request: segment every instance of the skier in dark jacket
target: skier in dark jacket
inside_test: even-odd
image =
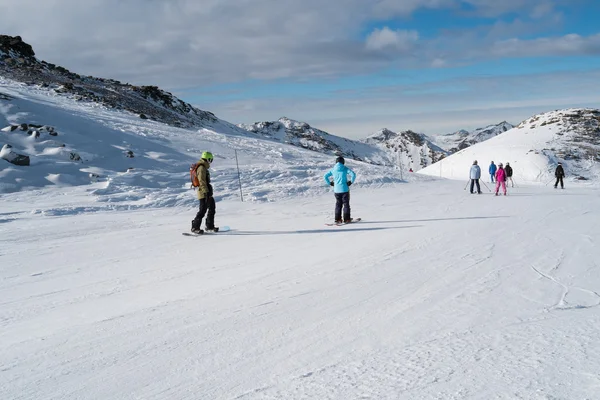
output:
[[[509,163],[507,161],[505,168],[506,178],[507,184],[510,179],[511,185],[511,187],[514,187],[514,182],[512,178],[513,174],[513,170]]]
[[[564,189],[563,177],[564,178],[565,177],[565,173],[563,168],[561,162],[559,162],[557,167],[555,171],[556,183],[555,182],[554,188],[558,188],[557,187],[560,181],[561,188]]]

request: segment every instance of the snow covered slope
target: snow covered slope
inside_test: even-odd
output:
[[[486,178],[488,166],[492,160],[497,164],[509,162],[513,168],[515,180],[523,182],[534,182],[547,184],[554,177],[554,170],[558,161],[563,162],[568,180],[589,180],[594,183],[600,183],[600,111],[595,109],[566,109],[536,115],[524,121],[516,127],[501,135],[462,150],[421,171],[422,174],[465,180],[469,177],[468,172],[473,160],[478,160]]]
[[[359,161],[363,161],[378,165],[395,165],[392,158],[389,153],[378,148],[361,142],[332,135],[326,132],[313,127],[306,123],[293,120],[286,117],[282,117],[278,121],[266,122],[259,122],[251,124],[240,124],[239,127],[255,134],[284,143],[331,155],[339,155]]]
[[[431,142],[424,134],[416,133],[412,131],[404,131],[397,133],[387,129],[383,129],[365,139],[364,142],[378,147],[385,150],[392,155],[394,162],[403,169],[417,171],[442,159],[447,155],[447,152]]]
[[[76,214],[75,209],[63,215],[31,213],[31,209],[50,209],[68,201],[77,209],[91,200],[76,188],[2,195],[0,218],[0,398],[16,400],[183,399],[387,399],[392,400],[487,399],[596,399],[600,385],[600,297],[598,191],[589,188],[558,191],[544,187],[518,188],[506,198],[466,195],[460,183],[443,181],[377,189],[357,187],[352,196],[353,213],[364,221],[343,227],[325,227],[322,222],[332,220],[332,194],[290,199],[275,203],[243,203],[227,200],[218,202],[217,223],[232,226],[231,232],[190,239],[181,235],[195,211],[192,207]]]
[[[220,120],[206,123],[205,128],[194,130],[172,127],[159,122],[141,119],[129,112],[109,109],[92,102],[77,102],[70,98],[55,94],[51,90],[9,81],[0,77],[0,147],[8,143],[15,153],[28,155],[31,159],[31,166],[16,166],[0,158],[0,193],[58,185],[62,187],[77,185],[94,188],[93,194],[108,199],[106,206],[117,206],[116,199],[124,200],[131,207],[179,204],[193,200],[189,190],[189,166],[205,150],[213,151],[216,158],[212,168],[216,195],[220,197],[239,197],[236,151],[242,174],[241,178],[245,199],[267,201],[285,198],[291,195],[307,196],[328,191],[322,180],[322,174],[334,164],[334,157],[260,137]],[[348,165],[355,169],[359,176],[357,185],[376,186],[401,181],[400,175],[392,169],[349,160]],[[34,128],[39,125],[52,127],[54,137],[49,130]],[[21,130],[21,124],[27,124],[27,130]]]
[[[437,136],[432,139],[436,144],[450,152],[450,154],[466,148],[474,144],[480,143],[507,131],[515,126],[505,121],[498,124],[491,125],[471,131],[461,130],[450,134]]]

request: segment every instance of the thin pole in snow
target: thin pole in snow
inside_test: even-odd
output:
[[[239,186],[240,192],[241,201],[243,202],[243,194],[242,190],[241,177],[239,168],[239,164],[238,160],[237,151],[238,150],[234,149],[235,154],[236,162],[238,177]]]
[[[403,180],[403,166],[401,158],[401,155],[399,151],[398,154],[398,158],[400,170],[401,180]]]
[[[481,180],[481,182],[488,190],[488,191],[492,192],[492,190],[487,186],[483,180]]]

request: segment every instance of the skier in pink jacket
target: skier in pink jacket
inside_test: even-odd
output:
[[[501,162],[498,166],[498,170],[497,170],[495,175],[496,181],[496,187],[495,194],[497,197],[500,187],[502,186],[503,191],[504,195],[507,195],[506,184],[506,173],[503,167],[503,165]]]

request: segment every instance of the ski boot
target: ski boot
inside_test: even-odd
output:
[[[196,220],[192,220],[191,227],[191,231],[193,234],[197,234],[199,235],[204,233],[204,231],[195,225],[194,222]]]
[[[215,232],[215,233],[219,231],[219,227],[213,226],[214,227],[210,227],[206,226],[205,229],[206,232]]]

